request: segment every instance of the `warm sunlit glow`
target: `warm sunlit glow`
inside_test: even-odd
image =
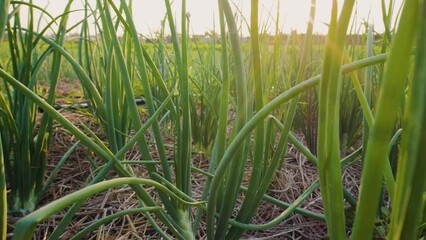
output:
[[[149,36],[159,30],[161,21],[164,17],[166,11],[164,1],[158,0],[133,0],[134,8],[134,16],[138,31],[145,35]],[[217,1],[213,0],[187,0],[187,12],[189,12],[191,17],[191,33],[199,34],[203,34],[214,29],[218,32]],[[279,26],[282,31],[287,33],[294,29],[300,32],[304,32],[308,21],[309,15],[310,0],[280,0],[280,6],[279,10],[280,14]],[[382,22],[381,1],[362,0],[358,0],[353,15],[359,26],[365,21],[375,25],[376,32],[383,32],[384,27]],[[260,26],[267,29],[272,34],[275,30],[275,23],[277,12],[278,0],[260,0]],[[317,10],[314,31],[320,33],[327,33],[327,28],[326,23],[330,21],[331,0],[317,0]],[[63,9],[67,0],[56,0],[52,1],[40,0],[34,0],[34,3],[43,7],[48,4],[47,10],[54,15],[59,15]],[[248,22],[250,17],[250,0],[232,0],[235,7],[236,5]],[[174,0],[174,13],[178,23],[180,20],[181,12],[180,8],[181,0]],[[70,24],[75,23],[84,16],[82,13],[73,13],[70,18]],[[73,9],[83,9],[82,1],[74,1]],[[394,17],[396,15],[402,0],[396,0]],[[243,20],[242,23],[243,34],[247,35],[248,31]],[[343,0],[339,0],[339,7],[343,4]],[[90,1],[93,5],[96,1]],[[387,4],[390,0],[386,0]]]

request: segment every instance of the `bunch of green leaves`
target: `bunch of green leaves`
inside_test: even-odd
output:
[[[10,192],[8,196],[9,208],[11,212],[22,211],[32,211],[50,185],[45,183],[46,156],[52,132],[52,119],[48,114],[42,113],[38,123],[38,105],[5,80],[2,85],[0,100],[0,108],[2,113],[0,117],[0,127],[2,134],[3,154],[6,179]],[[29,3],[21,2],[12,2],[12,7],[10,13],[7,9],[7,3],[4,7],[5,19],[2,19],[2,31],[5,27],[8,34],[7,44],[8,42],[11,70],[11,75],[29,89],[36,93],[39,79],[38,75],[43,65],[50,65],[50,88],[46,99],[47,103],[52,105],[55,100],[55,89],[58,81],[61,63],[61,56],[51,48],[40,51],[40,35],[35,33],[35,27],[34,11],[40,11],[52,22],[41,31],[46,32],[49,26],[59,20],[55,42],[60,46],[64,43],[69,6],[65,7],[64,14],[55,19],[48,13],[41,8],[33,5],[31,0]],[[26,5],[29,7],[27,27],[26,30],[20,20],[20,8]],[[54,174],[49,177],[54,178]]]

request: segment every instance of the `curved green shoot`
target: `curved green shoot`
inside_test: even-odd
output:
[[[261,224],[251,224],[241,223],[237,221],[233,220],[230,220],[230,224],[246,230],[258,231],[267,229],[277,225],[281,222],[296,210],[296,208],[300,206],[306,198],[310,196],[310,195],[320,184],[319,185],[319,180],[317,180],[309,186],[291,205],[284,211],[278,216],[272,220],[267,223]]]
[[[20,240],[31,239],[33,233],[37,224],[52,215],[72,204],[87,198],[99,192],[115,187],[124,185],[128,185],[133,188],[138,185],[142,185],[153,186],[169,195],[183,204],[192,205],[200,205],[201,203],[194,200],[188,201],[178,197],[186,195],[177,189],[173,190],[176,192],[172,191],[155,181],[147,179],[135,178],[129,177],[127,178],[118,178],[101,182],[84,188],[55,201],[37,210],[18,221],[15,226],[14,239]]]
[[[41,7],[37,5],[30,3],[32,2],[18,1],[10,1],[6,0],[4,4],[7,6],[9,4],[24,5],[30,7],[30,8],[39,10],[43,14],[47,16],[54,22],[55,22],[55,18],[47,11]],[[7,16],[7,14],[4,15]]]

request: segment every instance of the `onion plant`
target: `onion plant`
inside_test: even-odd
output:
[[[107,91],[99,96],[105,100],[106,105],[96,103],[96,99],[92,98],[95,108],[101,107],[105,110],[104,115],[100,112],[101,121],[106,121],[106,132],[110,133],[107,138],[114,144],[113,151],[119,152],[126,142],[120,134],[128,132],[133,128],[136,131],[142,128],[137,107],[134,100],[134,94],[131,85],[131,76],[137,75],[141,77],[141,81],[144,88],[146,102],[149,113],[153,115],[155,111],[153,100],[149,92],[148,77],[145,71],[145,63],[143,50],[139,44],[139,38],[137,35],[133,24],[127,25],[127,31],[122,45],[115,32],[117,23],[124,23],[125,16],[130,16],[130,8],[123,3],[120,8],[125,13],[122,13],[112,2],[107,4],[106,2],[98,1],[96,9],[104,9],[95,13],[100,15],[101,23],[98,25],[104,28],[102,39],[105,46],[105,53],[111,49],[113,50],[111,55],[105,57],[105,65],[100,69],[107,72],[98,74],[105,77],[106,82],[102,84]],[[153,122],[153,128],[156,142],[163,168],[166,180],[171,182],[170,172],[162,140],[160,135],[158,122]],[[163,219],[169,227],[178,225],[178,211],[173,206],[169,196],[159,193],[163,203],[170,214],[173,218],[163,215]],[[147,160],[151,159],[146,140],[139,137],[138,142],[143,158]],[[120,16],[117,22],[113,24],[111,13],[109,8],[110,4],[114,12]],[[147,168],[152,177],[157,172],[154,166],[148,164]],[[139,71],[134,74],[132,64],[134,60],[137,61]],[[88,81],[83,84],[90,90],[93,85]],[[78,207],[78,203],[69,213],[70,218]],[[61,226],[62,229],[70,220],[69,217]],[[132,58],[132,50],[136,51],[136,59]],[[116,99],[122,99],[123,104],[117,104]],[[125,121],[130,117],[131,125]],[[122,139],[120,145],[117,145],[118,139]],[[119,71],[110,71],[115,68]],[[184,230],[178,230],[179,232],[184,233]],[[87,63],[91,59],[85,59]],[[123,130],[117,132],[120,127]],[[110,125],[115,122],[117,125]]]
[[[0,107],[2,111],[1,122],[4,164],[7,173],[6,177],[11,191],[8,197],[9,201],[9,210],[14,211],[31,211],[41,199],[41,193],[50,186],[44,184],[46,164],[45,160],[52,129],[52,119],[44,113],[36,134],[35,130],[38,123],[36,122],[37,106],[19,91],[10,87],[9,83],[4,83],[3,93],[0,98]],[[57,21],[42,9],[34,6],[31,1],[27,3],[21,3],[29,6],[28,19],[28,29],[24,30],[20,21],[20,2],[14,3],[10,15],[7,10],[7,1],[3,9],[7,13],[2,21],[2,30],[7,26],[9,53],[11,58],[10,63],[14,77],[26,86],[36,92],[39,79],[38,74],[41,70],[41,66],[51,57],[50,87],[47,98],[47,103],[54,104],[55,90],[61,67],[61,57],[49,48],[40,53],[39,46],[40,38],[36,36],[34,32],[35,27],[34,10],[41,10],[53,22]],[[67,5],[60,20],[58,30],[55,41],[60,45],[64,43],[69,6]],[[47,27],[42,30],[47,31]]]
[[[151,124],[155,122],[155,118],[158,117],[158,113],[165,109],[166,104],[163,104],[147,123],[147,124],[138,131],[132,138],[127,145],[124,146],[116,155],[112,154],[110,150],[92,133],[88,136],[95,137],[93,140],[82,132],[42,99],[36,95],[29,89],[27,88],[18,81],[4,71],[0,69],[0,76],[9,83],[35,102],[72,133],[84,144],[97,154],[106,160],[111,158],[103,168],[103,169],[94,180],[93,183],[104,178],[106,173],[113,167],[115,168],[117,172],[123,175],[131,176],[131,173],[127,172],[117,158],[118,157],[122,158],[124,153],[130,149],[133,144],[137,142]],[[138,195],[144,201],[149,205],[155,203],[139,185],[132,186]],[[31,214],[28,218],[24,218],[21,220],[24,227],[28,224],[34,225],[41,220],[40,218],[33,219]],[[79,202],[85,199],[88,195],[80,195],[80,197],[76,197],[68,198],[67,203],[68,204],[75,202]],[[22,234],[26,236],[31,236],[31,231]],[[51,214],[41,213],[46,217]],[[173,225],[169,225],[170,230],[172,230]],[[179,235],[176,229],[174,230],[178,237]],[[156,229],[161,233],[161,228]],[[159,218],[163,215],[159,212]],[[92,194],[90,190],[87,194]],[[75,194],[75,196],[79,196],[79,194]],[[55,206],[55,202],[51,204]],[[35,215],[40,214],[34,212]],[[164,232],[163,236],[167,236]],[[52,209],[57,209],[56,206]],[[156,226],[155,222],[152,223]],[[178,194],[184,196],[180,193]],[[18,232],[22,230],[17,230]]]
[[[262,123],[256,128],[256,132],[254,138],[255,144],[255,149],[253,157],[252,177],[249,186],[246,198],[236,219],[244,223],[249,221],[253,216],[260,203],[262,197],[272,180],[273,175],[279,167],[282,158],[285,153],[290,129],[294,118],[298,101],[297,97],[291,101],[285,121],[285,126],[282,130],[280,139],[277,145],[278,151],[271,156],[269,169],[265,167],[265,162],[269,160],[267,156],[268,150],[264,149],[270,145],[264,143],[271,139],[267,135]],[[251,32],[253,50],[253,58],[255,89],[256,98],[255,103],[255,108],[258,112],[263,106],[263,93],[260,64],[260,58],[258,38],[258,29],[257,25],[258,19],[258,1],[252,1]],[[305,75],[305,71],[308,57],[308,51],[311,39],[313,28],[313,19],[315,19],[316,1],[312,0],[311,5],[310,20],[300,60],[299,70],[297,76],[296,84],[300,83],[303,79]],[[244,229],[230,228],[229,238],[238,238],[242,233]]]

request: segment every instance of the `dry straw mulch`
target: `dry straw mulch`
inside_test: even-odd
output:
[[[111,189],[86,200],[60,239],[68,239],[87,226],[99,219],[122,210],[140,206],[134,193],[129,187]],[[290,144],[282,170],[276,174],[268,194],[285,202],[292,203],[318,177],[316,169],[310,162],[293,147]],[[72,154],[57,176],[53,185],[43,200],[41,206],[86,186],[95,167],[87,160],[89,156],[99,165],[103,164],[101,160],[97,158],[83,146],[79,146]],[[249,231],[244,234],[243,239],[326,239],[326,226],[323,222],[296,214],[291,216],[276,226],[264,231]],[[156,239],[160,238],[142,214],[124,216],[106,224],[90,234],[86,239]],[[54,129],[48,160],[48,172],[52,170],[63,154],[78,140],[58,124]],[[265,201],[258,209],[256,215],[252,220],[252,224],[263,224],[273,219],[281,213],[283,209]],[[38,225],[34,239],[45,239],[49,236],[65,214],[66,209]],[[103,134],[101,128],[90,115],[76,112],[64,112],[64,115],[74,123],[87,125],[102,138]],[[350,192],[357,195],[360,169],[360,164],[353,164],[344,171],[344,178],[345,184]],[[303,203],[302,207],[317,212],[323,212],[320,192],[317,190]],[[193,197],[199,199],[204,188],[205,177],[198,173],[193,174]],[[194,165],[204,170],[208,170],[208,157],[201,153],[194,153],[193,158]],[[140,159],[140,155],[136,147],[127,154],[127,159]],[[147,177],[146,171],[138,166],[133,166],[136,173],[141,177]],[[8,220],[10,233],[13,230],[13,224],[20,218],[11,216]],[[198,239],[206,239],[202,221]],[[241,193],[236,207],[237,211],[245,194]],[[168,149],[168,154],[171,160],[173,157],[173,149]],[[156,156],[155,147],[152,146],[153,156]],[[249,177],[250,168],[249,163],[246,169]],[[156,194],[152,189],[148,189],[154,197]],[[116,177],[112,172],[109,177]],[[243,184],[247,184],[246,180]]]

